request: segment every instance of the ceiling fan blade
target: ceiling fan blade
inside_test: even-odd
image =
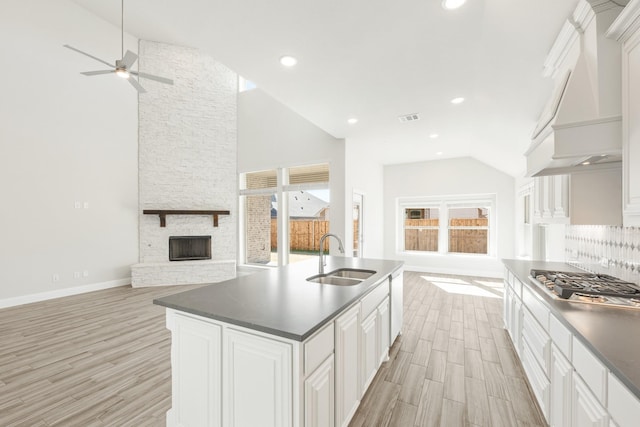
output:
[[[63,45],[63,46],[69,49],[77,52],[81,54],[89,57],[106,65],[112,68],[115,68],[115,66],[101,59],[82,51],[69,45]]]
[[[130,79],[127,79],[132,86],[139,92],[137,93],[146,93],[146,90],[141,86],[137,80],[133,78],[128,78]]]
[[[114,73],[116,71],[114,70],[102,70],[98,71],[94,71],[82,72],[80,73],[87,76],[90,76],[106,74]]]
[[[127,51],[121,61],[122,64],[128,69],[134,64],[138,57],[134,52],[127,50]]]
[[[163,83],[172,85],[174,80],[166,78],[149,74],[142,72],[140,72],[130,71],[130,74],[136,75],[145,78],[157,81]]]

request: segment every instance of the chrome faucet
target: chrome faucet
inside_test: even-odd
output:
[[[338,248],[341,253],[344,253],[344,249],[343,244],[339,236],[331,233],[328,233],[323,235],[320,239],[319,244],[319,274],[324,274],[324,268],[325,264],[323,249],[324,244],[324,240],[328,237],[332,237],[336,238],[339,244],[339,248]]]

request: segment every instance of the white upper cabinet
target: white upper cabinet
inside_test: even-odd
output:
[[[534,204],[533,209],[535,223],[558,223],[565,224],[569,222],[569,175],[556,175],[552,176],[543,176],[534,178]]]
[[[608,30],[607,37],[615,39],[622,43],[622,131],[623,171],[623,213],[625,226],[640,226],[640,0],[631,0]]]

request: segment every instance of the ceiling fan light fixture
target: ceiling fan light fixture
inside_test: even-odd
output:
[[[466,0],[443,0],[442,3],[442,7],[447,10],[453,10],[458,8],[462,6],[466,3]]]
[[[120,69],[116,69],[115,73],[120,77],[126,79],[130,78],[130,74],[126,69],[122,68],[118,68]]]

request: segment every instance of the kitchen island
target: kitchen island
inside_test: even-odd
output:
[[[402,262],[397,261],[336,257],[326,257],[325,272],[348,269],[372,272],[371,276],[348,286],[315,283],[306,279],[318,274],[318,260],[314,259],[249,275],[155,300],[154,303],[167,307],[167,327],[172,331],[172,408],[167,414],[167,425],[198,426],[294,426],[347,425],[382,361],[388,359],[388,348],[399,331],[394,325],[401,324],[402,294],[393,290],[402,289]]]
[[[551,426],[637,426],[640,415],[640,309],[615,307],[593,304],[584,304],[553,298],[528,278],[532,269],[580,272],[569,264],[518,260],[505,260],[505,285],[504,314],[505,324],[521,361],[530,384],[543,413]]]

